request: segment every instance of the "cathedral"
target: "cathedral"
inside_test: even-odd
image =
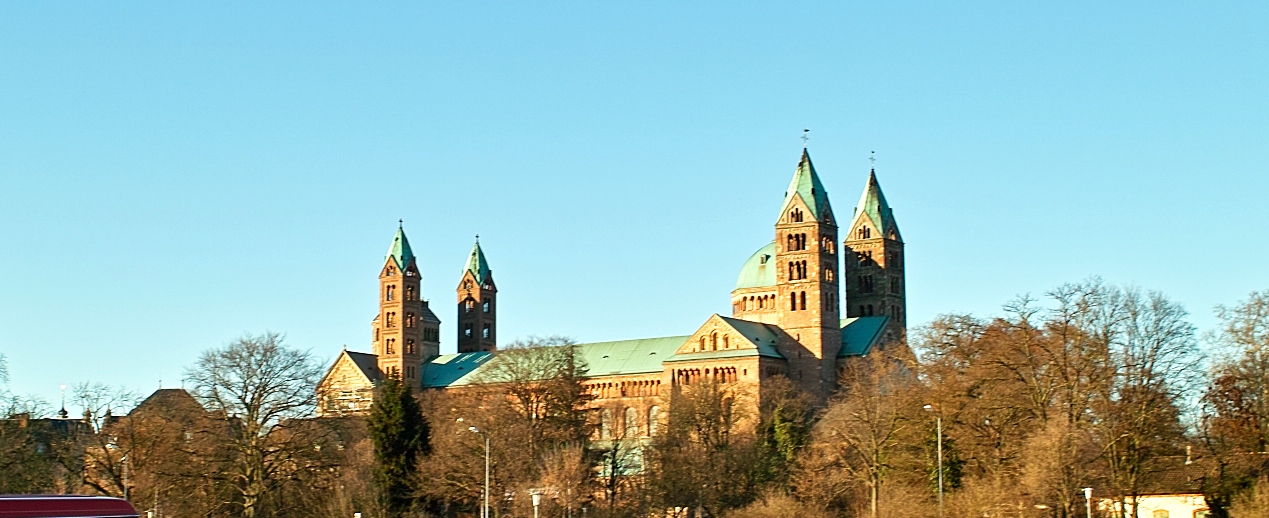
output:
[[[586,386],[601,414],[605,436],[617,427],[624,436],[646,437],[655,433],[660,396],[675,387],[706,380],[747,385],[760,398],[765,381],[781,375],[822,401],[835,391],[840,364],[904,339],[906,316],[903,241],[892,212],[883,195],[874,170],[869,173],[860,200],[847,216],[844,236],[826,190],[804,148],[774,223],[774,240],[762,246],[742,264],[731,298],[731,316],[711,315],[690,335],[579,344],[576,349],[588,366]],[[392,375],[421,390],[456,388],[478,382],[477,372],[497,351],[497,286],[478,240],[473,246],[456,288],[457,353],[440,355],[440,321],[423,295],[418,265],[403,229],[398,229],[379,273],[379,311],[371,323],[371,353],[342,351],[318,387],[320,416],[356,415],[368,412],[377,381]]]

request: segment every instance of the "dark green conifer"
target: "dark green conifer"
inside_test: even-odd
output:
[[[379,388],[379,393],[372,406],[368,426],[376,457],[376,484],[381,502],[388,516],[399,516],[410,510],[415,499],[414,474],[420,457],[430,452],[430,432],[418,401],[414,398],[411,388],[397,377],[392,376],[385,379]]]

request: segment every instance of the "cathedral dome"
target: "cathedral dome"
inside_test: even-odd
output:
[[[740,272],[735,289],[776,286],[776,267],[774,261],[776,243],[773,241],[756,251],[745,263]]]

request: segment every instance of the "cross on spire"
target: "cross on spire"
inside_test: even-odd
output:
[[[871,170],[875,170],[875,151],[870,151],[870,155],[869,159],[870,163],[870,168]]]
[[[402,229],[403,227],[403,219],[399,219],[399,229]]]
[[[804,146],[804,149],[806,149],[808,145],[809,137],[809,129],[804,129],[803,134],[801,138],[803,142]]]

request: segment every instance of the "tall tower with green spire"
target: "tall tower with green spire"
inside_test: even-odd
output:
[[[492,277],[492,273],[477,237],[476,241],[470,253],[457,289],[458,311],[458,332],[457,349],[458,353],[482,351],[494,351],[496,347],[496,316],[497,308],[496,299],[497,289]]]
[[[440,321],[429,308],[421,293],[421,279],[416,260],[402,226],[398,227],[380,273],[379,313],[372,322],[373,336],[373,349],[376,356],[379,369],[384,375],[398,377],[408,384],[415,386],[420,385],[421,365],[424,360],[439,354],[439,329]]]
[[[840,318],[838,308],[838,256],[836,252],[837,226],[827,193],[814,168],[808,152],[804,149],[785,197],[775,228],[776,306],[778,313],[778,325],[795,341],[784,345],[782,353],[789,361],[789,378],[809,392],[825,397],[836,388],[836,358],[841,346]]]
[[[874,316],[890,316],[885,342],[892,342],[901,339],[906,330],[906,290],[904,270],[904,244],[892,210],[883,194],[874,170],[870,171],[866,186],[854,211],[843,248],[848,252],[844,264],[847,317]]]

